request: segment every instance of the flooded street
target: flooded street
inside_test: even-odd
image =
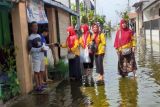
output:
[[[137,78],[135,79],[132,77],[121,78],[118,74],[117,67],[117,56],[114,48],[113,47],[114,37],[114,33],[113,32],[111,38],[108,38],[107,41],[106,54],[104,60],[105,76],[105,80],[104,84],[95,84],[91,86],[86,87],[82,86],[82,83],[74,82],[63,81],[47,95],[44,94],[40,95],[31,95],[22,101],[20,101],[12,106],[10,107],[67,107],[160,107],[160,55],[159,50],[154,50],[151,46],[150,44],[145,45],[145,41],[141,38],[139,39],[138,44],[137,52],[136,56],[138,69],[137,72]],[[95,70],[94,68],[94,72],[93,75],[95,81],[96,79],[97,73],[96,75]]]

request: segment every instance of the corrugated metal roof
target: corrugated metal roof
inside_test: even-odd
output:
[[[60,2],[53,0],[43,0],[44,2],[45,3],[54,7],[57,7],[73,15],[78,16],[79,16],[79,14],[71,9]]]
[[[160,1],[160,0],[149,0],[149,2],[144,5],[143,10],[146,10],[147,8]]]
[[[134,3],[132,7],[137,7],[141,6],[144,2],[149,2],[149,0],[141,0],[141,1]]]

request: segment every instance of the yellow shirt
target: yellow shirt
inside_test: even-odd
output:
[[[98,49],[96,53],[96,55],[104,54],[105,53],[106,43],[106,38],[104,34],[105,33],[101,33],[100,35],[99,33],[97,40],[98,38]]]
[[[76,41],[75,39],[74,45],[71,49],[71,51],[72,53],[79,56],[80,54],[79,47],[79,43],[78,38]],[[70,49],[67,47],[69,46],[65,43],[64,43],[60,46],[63,48],[68,48],[69,51]]]
[[[84,41],[82,35],[79,39],[79,45],[83,48],[84,48],[84,44],[85,46]],[[91,38],[90,33],[87,38],[86,45],[88,46],[91,42]]]

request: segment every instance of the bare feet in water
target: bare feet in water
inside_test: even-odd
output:
[[[103,81],[104,80],[104,76],[103,75],[99,75],[97,80],[99,81]]]

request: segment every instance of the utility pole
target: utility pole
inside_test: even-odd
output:
[[[129,13],[130,11],[130,0],[128,0],[127,9]]]
[[[77,29],[81,28],[80,27],[80,7],[79,0],[76,0],[76,10],[79,15],[78,17],[77,15]]]
[[[95,13],[95,17],[96,15],[96,0],[94,0],[95,9],[94,13],[95,11],[94,15]]]

